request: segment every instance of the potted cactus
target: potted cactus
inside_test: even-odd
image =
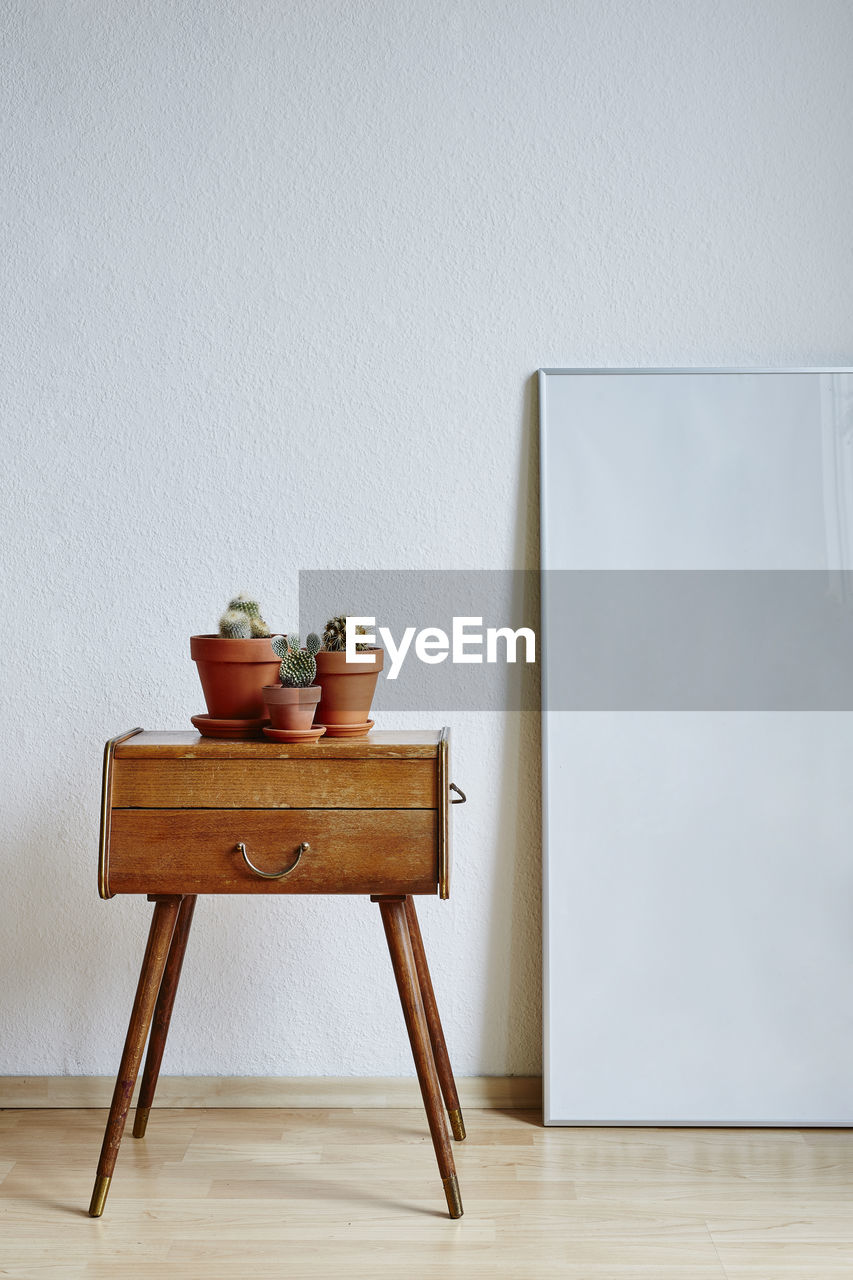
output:
[[[322,650],[317,654],[317,681],[323,691],[318,711],[319,722],[325,725],[328,736],[355,736],[368,732],[372,724],[368,717],[379,674],[383,667],[384,651],[362,642],[356,642],[356,652],[371,655],[371,661],[349,662],[346,653],[346,616],[340,615],[330,619],[324,629]],[[364,635],[364,628],[357,627],[356,632]]]
[[[194,717],[193,722],[204,733],[206,727],[213,728],[216,721],[241,721],[245,730],[253,723],[257,729],[266,719],[262,689],[276,678],[279,661],[271,646],[270,631],[262,617],[257,601],[241,593],[231,599],[220,620],[218,633],[191,636],[191,655],[197,666],[208,711],[207,717]]]
[[[312,633],[308,636],[305,648],[300,648],[299,635],[275,636],[271,642],[273,650],[280,659],[279,683],[263,688],[263,696],[273,729],[304,732],[311,729],[321,692],[320,687],[314,683],[316,674],[316,656],[322,643],[318,635]]]
[[[219,623],[219,635],[226,638],[269,638],[271,633],[266,623],[261,616],[257,601],[241,592],[231,600]]]

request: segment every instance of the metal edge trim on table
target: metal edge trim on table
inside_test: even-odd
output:
[[[450,729],[446,726],[441,729],[438,747],[437,783],[438,782],[438,875],[439,898],[445,900],[449,898],[450,856],[450,836],[449,815],[450,809],[449,786],[449,747]]]
[[[109,845],[113,762],[115,750],[118,745],[144,731],[140,726],[112,738],[105,743],[103,762],[101,820],[100,829],[98,882],[99,896],[103,899],[108,899],[112,896],[109,891],[108,883],[109,875]]]

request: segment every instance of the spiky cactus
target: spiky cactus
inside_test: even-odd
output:
[[[346,650],[346,616],[341,615],[331,618],[326,624],[323,636],[323,646],[326,651],[337,652]],[[371,645],[357,642],[355,647],[357,652],[370,651]],[[356,629],[356,635],[362,635],[367,634],[365,627],[358,625]]]
[[[229,609],[224,613],[219,622],[219,635],[226,638],[235,639],[246,639],[252,637],[252,627],[250,618],[243,612],[235,609]]]
[[[273,650],[281,660],[279,675],[281,683],[284,687],[301,688],[314,684],[316,673],[316,653],[323,647],[320,638],[316,633],[310,633],[307,639],[305,649],[300,649],[300,640],[298,634],[274,637],[271,642]]]
[[[257,601],[249,597],[245,593],[240,593],[231,600],[228,605],[228,610],[236,610],[245,614],[251,618],[260,618],[260,613],[259,606]]]
[[[255,638],[265,638],[270,636],[270,630],[260,614],[258,602],[241,592],[229,602],[228,610],[238,612],[246,616],[250,623],[250,635]]]

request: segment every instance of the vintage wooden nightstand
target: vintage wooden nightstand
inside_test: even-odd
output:
[[[449,896],[449,806],[466,798],[449,779],[449,732],[373,732],[364,738],[289,745],[260,741],[225,741],[185,732],[147,732],[137,729],[108,741],[105,749],[99,870],[99,895],[144,894],[156,904],[104,1138],[89,1213],[97,1218],[103,1211],[149,1030],[151,1034],[135,1117],[134,1137],[143,1138],[155,1091],[196,897],[208,893],[367,893],[379,906],[451,1218],[462,1216],[462,1206],[441,1096],[455,1140],[464,1139],[465,1130],[415,911],[414,894]]]

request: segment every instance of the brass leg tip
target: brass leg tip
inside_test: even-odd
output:
[[[111,1176],[103,1176],[99,1175],[96,1178],[90,1206],[88,1212],[90,1217],[100,1217],[103,1213],[104,1208],[111,1180]]]
[[[452,1219],[457,1219],[463,1217],[463,1210],[457,1177],[455,1173],[444,1179],[443,1183],[448,1206],[449,1214]]]
[[[150,1111],[150,1107],[137,1107],[134,1118],[133,1133],[133,1137],[140,1139],[144,1137],[146,1132]]]
[[[462,1115],[461,1109],[455,1109],[448,1112],[453,1138],[457,1141],[461,1141],[465,1139],[466,1133],[464,1122]]]

